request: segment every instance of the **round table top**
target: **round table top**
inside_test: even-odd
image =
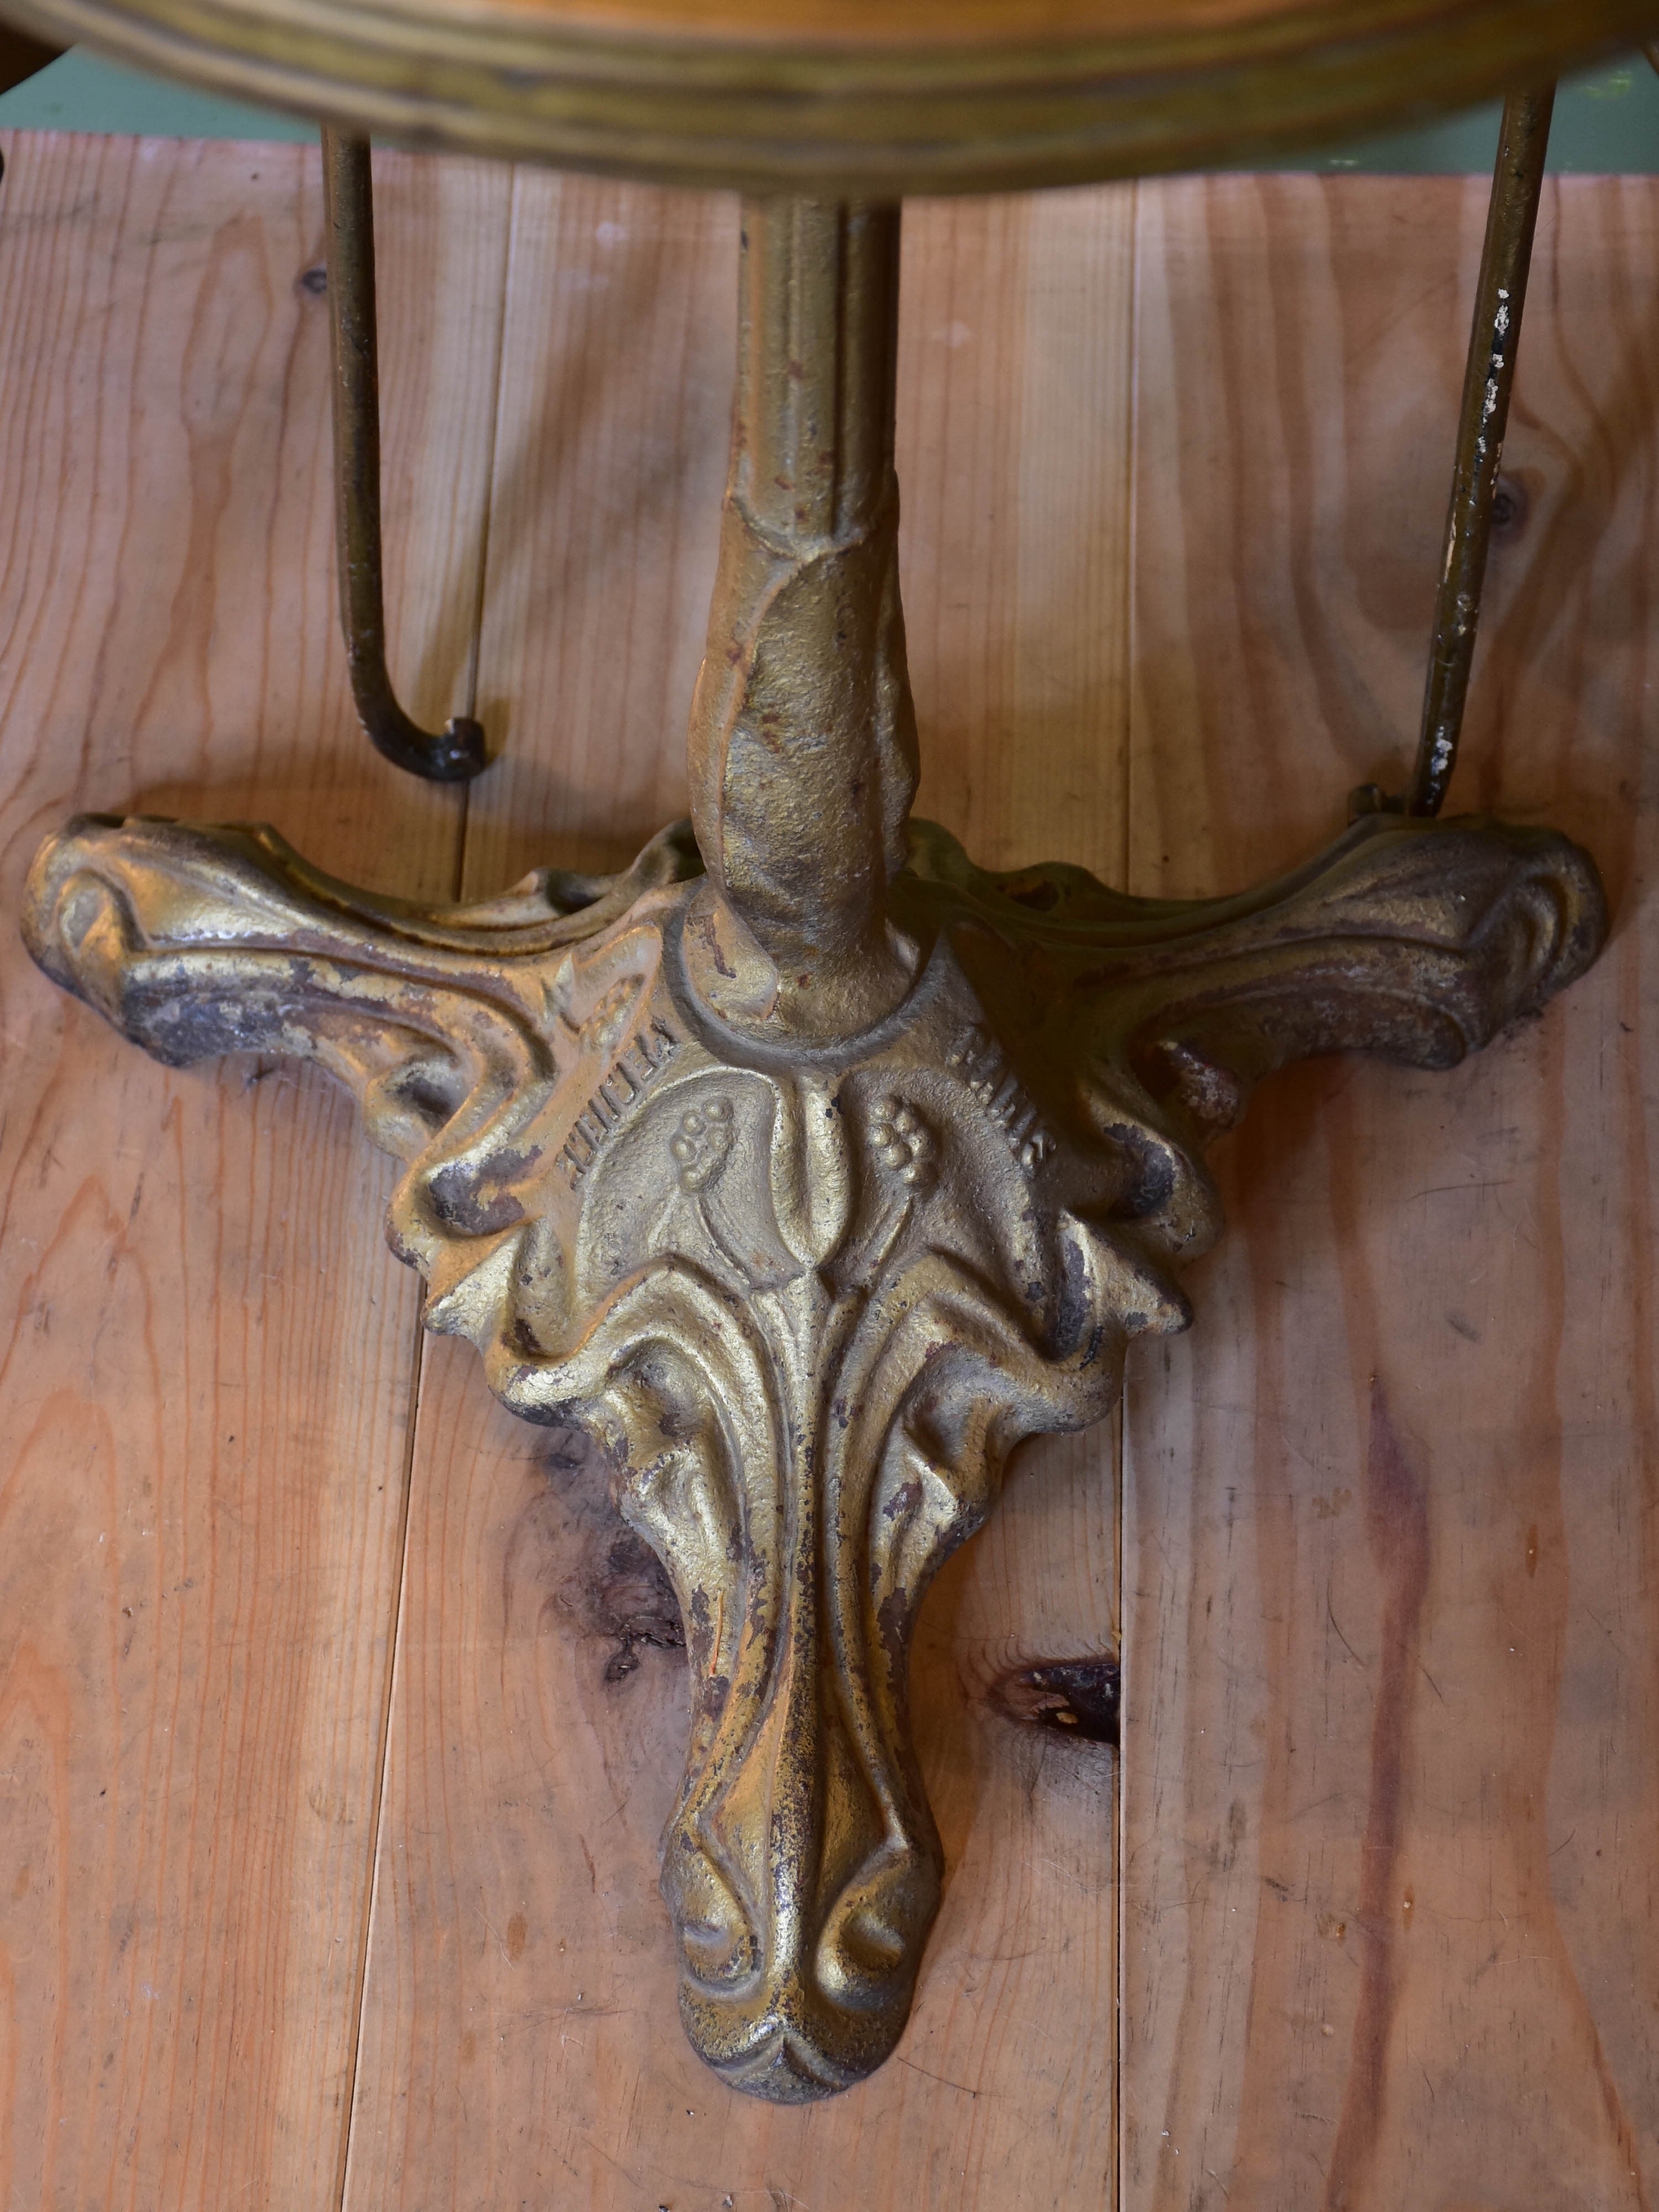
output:
[[[1659,32],[1659,0],[0,0],[0,13],[46,37],[77,41],[166,75],[404,141],[681,182],[865,197],[1036,186],[1241,161],[1456,106]]]

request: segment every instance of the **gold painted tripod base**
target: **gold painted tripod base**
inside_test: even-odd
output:
[[[25,931],[45,970],[169,1064],[236,1049],[313,1056],[355,1089],[374,1139],[408,1163],[390,1210],[392,1244],[428,1279],[428,1325],[472,1340],[502,1401],[531,1420],[585,1422],[605,1444],[617,1506],[663,1559],[683,1610],[694,1697],[685,1777],[665,1838],[663,1886],[680,1946],[682,2011],[693,2045],[733,2087],[787,2102],[842,2089],[878,2066],[901,2034],[939,1889],[940,1850],[912,1747],[905,1690],[910,1630],[932,1573],[989,1511],[1008,1453],[1024,1436],[1097,1419],[1116,1399],[1129,1340],[1185,1325],[1176,1271],[1220,1226],[1200,1153],[1267,1072],[1308,1054],[1352,1048],[1446,1067],[1585,969],[1606,933],[1602,894],[1588,857],[1553,833],[1377,813],[1281,882],[1237,897],[1185,903],[1133,900],[1063,865],[993,876],[910,811],[915,757],[897,590],[891,420],[896,211],[782,202],[746,210],[738,416],[714,611],[690,738],[694,812],[613,878],[543,872],[485,905],[425,909],[368,896],[313,872],[270,830],[86,818],[46,843],[30,876]]]
[[[1126,900],[1064,866],[998,878],[975,870],[944,832],[918,823],[890,908],[916,956],[915,981],[893,1014],[860,1034],[811,1046],[770,1044],[716,1018],[690,975],[687,950],[710,897],[684,824],[657,840],[625,876],[586,882],[543,874],[487,907],[422,911],[371,900],[314,874],[271,832],[82,821],[45,848],[29,884],[29,944],[46,970],[170,1065],[234,1049],[313,1055],[353,1087],[374,1139],[409,1163],[390,1211],[391,1241],[430,1281],[428,1326],[472,1340],[503,1402],[531,1420],[586,1422],[609,1448],[616,1505],[664,1560],[683,1611],[694,1691],[687,1772],[665,1838],[663,1886],[681,1944],[683,2014],[695,2046],[734,2087],[792,2101],[845,2087],[877,2066],[899,2036],[939,1891],[940,1853],[911,1746],[904,1692],[909,1630],[933,1570],[987,1515],[1009,1449],[1026,1434],[1093,1421],[1114,1404],[1130,1339],[1185,1325],[1173,1268],[1208,1245],[1220,1224],[1199,1147],[1237,1117],[1257,1077],[1304,1054],[1353,1048],[1446,1066],[1583,970],[1601,941],[1603,906],[1586,857],[1553,834],[1373,816],[1308,868],[1255,895],[1184,905]]]

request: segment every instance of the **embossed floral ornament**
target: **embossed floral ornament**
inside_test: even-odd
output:
[[[896,215],[793,203],[745,211],[744,364],[719,582],[690,742],[695,836],[671,829],[615,878],[543,873],[483,906],[425,910],[358,893],[311,870],[270,831],[86,819],[46,843],[31,872],[25,931],[46,971],[173,1065],[235,1048],[313,1055],[355,1089],[374,1139],[408,1163],[389,1210],[392,1242],[428,1279],[428,1326],[470,1339],[502,1401],[531,1420],[587,1422],[607,1443],[617,1507],[662,1558],[683,1609],[693,1692],[686,1773],[664,1841],[663,1887],[680,1943],[682,2015],[696,2047],[734,2087],[785,2101],[842,2088],[878,2065],[902,2033],[940,1886],[940,1850],[911,1746],[905,1677],[915,1610],[939,1563],[984,1519],[1015,1443],[1108,1411],[1133,1338],[1185,1324],[1176,1271],[1220,1225],[1200,1148],[1238,1117],[1257,1079],[1306,1054],[1352,1048],[1444,1067],[1583,972],[1606,932],[1601,893],[1587,856],[1552,833],[1374,815],[1283,881],[1234,898],[1173,903],[1127,899],[1064,866],[998,877],[976,869],[945,831],[908,819],[916,760],[897,596],[891,395]]]
[[[737,2086],[793,2098],[842,2087],[878,2063],[902,2029],[939,1882],[939,1849],[910,1744],[904,1680],[915,1611],[938,1564],[984,1519],[1011,1448],[1028,1434],[1098,1419],[1116,1397],[1127,1342],[1185,1324],[1174,1273],[1220,1225],[1198,1147],[1237,1117],[1257,1077],[1304,1053],[1358,1045],[1429,1066],[1449,1065],[1583,969],[1604,927],[1595,872],[1577,849],[1547,833],[1374,817],[1285,883],[1243,898],[1173,906],[1117,898],[1077,869],[988,876],[927,823],[889,897],[918,969],[907,999],[871,1032],[811,1048],[731,1030],[700,1002],[684,966],[684,920],[702,887],[684,830],[665,834],[623,878],[576,882],[544,875],[487,908],[428,914],[361,898],[307,870],[272,833],[87,821],[44,848],[29,884],[30,947],[49,972],[170,1063],[231,1049],[311,1054],[355,1088],[374,1139],[410,1163],[389,1210],[392,1244],[428,1277],[428,1326],[471,1339],[504,1402],[532,1420],[586,1419],[610,1446],[617,1505],[664,1559],[684,1612],[695,1698],[685,1780],[665,1840],[664,1887],[682,1944],[684,2011],[696,2047]]]

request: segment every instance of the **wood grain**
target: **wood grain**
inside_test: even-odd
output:
[[[1656,2185],[1659,1784],[1653,1565],[1650,1048],[1653,710],[1647,702],[1655,567],[1651,187],[1571,180],[1549,187],[1505,465],[1515,507],[1497,548],[1458,803],[1567,826],[1601,858],[1620,920],[1601,967],[1544,1018],[1447,1079],[1334,1062],[1277,1082],[1220,1163],[1229,1237],[1193,1279],[1199,1324],[1136,1378],[1127,1415],[1124,2100],[1126,2206],[1265,2212],[1646,2207]],[[1273,870],[1336,825],[1346,786],[1382,770],[1398,785],[1413,744],[1482,195],[1462,184],[1234,179],[1144,195],[1137,456],[1133,872],[1141,890],[1218,889]]]
[[[1564,823],[1601,857],[1620,919],[1602,966],[1543,1020],[1447,1079],[1338,1063],[1279,1079],[1219,1161],[1230,1237],[1194,1276],[1197,1328],[1134,1367],[1122,1441],[1127,1722],[1121,1874],[1112,1755],[1022,1733],[987,1694],[1012,1666],[1109,1648],[1121,1620],[1117,1439],[1107,1431],[1025,1455],[988,1530],[945,1571],[922,1614],[915,1702],[951,1871],[911,2031],[871,2084],[805,2113],[731,2098],[684,2045],[655,1860],[686,1718],[672,1607],[613,1517],[579,1437],[513,1423],[453,1342],[417,1352],[413,1287],[380,1243],[387,1174],[325,1083],[260,1063],[167,1075],[53,994],[0,942],[0,2204],[483,2212],[505,2205],[1094,2208],[1137,2212],[1643,2212],[1659,2186],[1659,1453],[1652,1249],[1653,572],[1659,191],[1649,181],[1563,180],[1547,192],[1466,757],[1454,800]],[[352,726],[333,609],[317,178],[308,150],[14,138],[0,203],[0,874],[11,902],[37,837],[79,805],[273,817],[327,866],[386,887],[485,892],[538,862],[618,860],[682,803],[681,744],[711,567],[730,385],[734,210],[727,202],[393,157],[379,168],[393,666],[428,724],[477,693],[501,763],[466,795],[422,789],[375,760]],[[1237,179],[912,209],[907,224],[900,457],[911,659],[924,732],[923,805],[994,863],[1066,856],[1149,892],[1242,884],[1333,832],[1349,784],[1403,771],[1413,733],[1482,192],[1448,181]]]
[[[10,2207],[321,2208],[338,2203],[412,1412],[415,1285],[384,1250],[380,1217],[390,1180],[331,1086],[263,1062],[168,1074],[36,975],[10,927],[0,934],[3,1110],[0,1127],[0,2203]],[[0,216],[0,862],[9,915],[40,836],[82,805],[275,816],[341,872],[447,891],[459,863],[459,807],[379,763],[353,726],[334,626],[325,301],[301,281],[321,251],[319,176],[309,149],[9,136]],[[385,174],[390,464],[392,497],[394,603],[426,614],[476,521],[488,461],[487,422],[445,400],[441,421],[416,404],[404,363],[427,359],[440,387],[493,380],[499,307],[473,236],[497,181],[398,161]]]
[[[774,2110],[727,2093],[693,2058],[678,2025],[671,1938],[657,1889],[657,1842],[679,1775],[686,1717],[682,1653],[636,1643],[624,1672],[618,1627],[639,1602],[640,1566],[572,1438],[540,1439],[487,1403],[471,1355],[430,1354],[416,1437],[406,1577],[347,2205],[435,2212],[520,2201],[712,2212],[724,2202],[1017,2208],[1114,2201],[1115,1964],[1111,1753],[1027,1735],[988,1706],[988,1686],[1008,1666],[1115,1646],[1117,1569],[1113,1437],[1061,1440],[1018,1469],[992,1528],[945,1571],[925,1607],[915,1663],[923,1755],[950,1869],[914,2021],[896,2058],[866,2086],[811,2111]],[[732,364],[733,210],[644,191],[523,177],[519,186],[484,652],[493,683],[518,670],[541,718],[495,788],[478,787],[468,825],[468,883],[481,892],[535,860],[624,854],[681,798],[683,734],[706,610]],[[927,801],[956,827],[1010,849],[1110,852],[1124,765],[1130,196],[916,209],[908,220],[901,439],[912,660],[925,724]],[[1053,731],[1034,775],[1019,771],[1019,749]]]
[[[528,168],[515,173],[485,615],[480,650],[483,711],[506,745],[500,764],[471,791],[465,859],[468,895],[483,896],[550,859],[578,867],[618,867],[686,806],[685,724],[705,635],[730,433],[736,306],[737,204],[726,198],[573,181]]]

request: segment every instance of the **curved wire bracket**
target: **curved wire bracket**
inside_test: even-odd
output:
[[[434,781],[462,781],[477,775],[488,764],[483,727],[471,715],[455,715],[436,734],[425,732],[407,714],[396,696],[386,666],[383,586],[377,331],[373,199],[369,142],[325,126],[321,129],[332,365],[337,538],[342,618],[356,708],[365,731],[378,750],[398,767]]]

